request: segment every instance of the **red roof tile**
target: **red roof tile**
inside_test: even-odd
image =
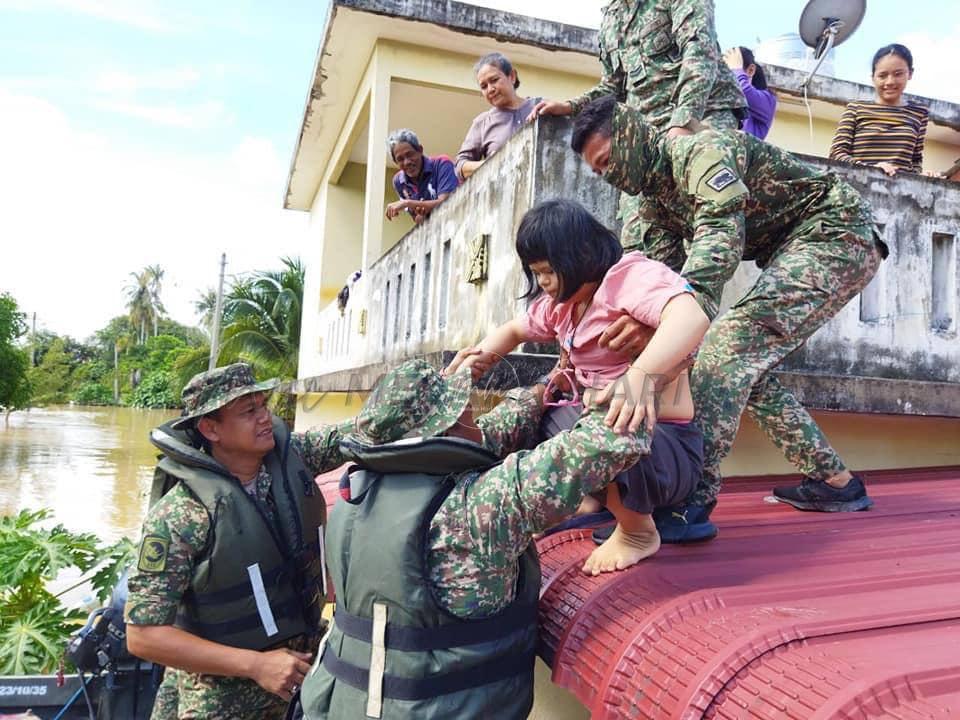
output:
[[[664,546],[657,556],[627,571],[593,578],[582,574],[579,567],[593,546],[586,531],[568,531],[539,541],[544,579],[541,595],[541,654],[553,668],[553,680],[574,692],[596,720],[628,718],[811,719],[820,718],[946,718],[960,715],[960,468],[871,473],[867,483],[877,505],[870,512],[838,515],[807,513],[764,500],[777,479],[729,480],[713,518],[721,529],[718,540],[697,546]]]

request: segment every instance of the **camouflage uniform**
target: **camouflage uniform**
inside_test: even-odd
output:
[[[183,596],[189,588],[196,560],[203,552],[213,528],[206,509],[182,484],[178,484],[150,509],[143,525],[142,537],[158,537],[169,542],[164,571],[147,573],[136,566],[131,570],[125,615],[127,622],[138,625],[173,625]],[[151,715],[152,720],[240,720],[282,719],[288,703],[263,689],[252,680],[195,673],[168,668]],[[196,377],[184,391],[185,405],[192,411],[180,423],[209,412],[245,394],[272,389],[276,383],[270,382],[250,386],[246,372],[236,372],[234,365],[214,371],[216,383],[207,382],[198,390]],[[353,420],[303,433],[293,433],[290,444],[301,456],[308,470],[315,475],[337,467],[345,462],[339,453],[339,440],[353,428]],[[253,483],[253,493],[269,509],[271,477],[262,465]],[[292,639],[282,645],[302,652],[314,652],[319,635]]]
[[[518,560],[531,542],[531,537],[573,514],[585,494],[603,489],[621,470],[632,466],[642,454],[649,453],[649,436],[644,429],[629,435],[618,435],[604,424],[605,411],[593,411],[580,419],[573,429],[538,445],[542,406],[537,396],[529,389],[514,389],[493,410],[477,419],[487,449],[506,460],[492,469],[463,473],[431,522],[428,539],[428,573],[440,606],[461,618],[494,615],[512,602],[517,584]],[[357,418],[357,434],[366,441],[379,444],[395,440],[412,430],[425,437],[443,433],[457,421],[469,401],[470,372],[461,372],[441,384],[437,373],[423,360],[407,362],[384,378]]]
[[[637,111],[618,104],[613,117],[610,164],[603,178],[626,193],[645,193],[652,202],[647,250],[652,258],[683,257],[682,273],[695,289],[700,303],[711,319],[716,316],[723,288],[743,259],[753,259],[763,271],[753,288],[710,328],[698,354],[690,382],[705,443],[704,479],[691,500],[704,505],[715,499],[721,480],[718,466],[731,447],[744,407],[791,462],[812,479],[824,480],[846,468],[808,412],[769,372],[861,291],[875,274],[886,248],[879,241],[869,204],[842,178],[803,163],[790,154],[742,133],[704,132],[667,143],[659,140]]]
[[[605,8],[601,25],[599,55],[603,73],[599,84],[582,95],[569,101],[575,115],[590,101],[606,95],[613,95],[640,111],[646,120],[659,130],[684,126],[693,121],[702,122],[716,129],[736,129],[739,124],[735,113],[746,109],[746,102],[734,76],[723,60],[716,35],[713,0],[612,0]],[[623,220],[621,241],[626,249],[642,249],[646,225],[642,218],[648,212],[643,198],[623,194],[620,203],[620,216]]]

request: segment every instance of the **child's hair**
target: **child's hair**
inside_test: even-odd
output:
[[[752,64],[755,68],[755,72],[751,80],[752,85],[759,90],[768,90],[768,85],[763,67],[756,62],[755,56],[752,50],[743,46],[739,46],[744,68],[748,68]]]
[[[568,300],[584,283],[601,281],[605,274],[622,256],[622,247],[616,235],[602,224],[582,205],[572,200],[555,199],[542,202],[527,212],[522,219],[517,233],[516,250],[521,260],[528,287],[522,299],[532,299],[542,292],[530,268],[531,263],[547,260],[560,281],[560,292],[556,300],[562,302]]]
[[[875,54],[872,61],[871,69],[871,73],[875,73],[877,64],[881,58],[891,55],[894,55],[902,59],[907,65],[910,72],[914,71],[913,55],[907,47],[901,44],[893,43],[880,48]]]

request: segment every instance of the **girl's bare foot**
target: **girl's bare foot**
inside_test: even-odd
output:
[[[625,569],[655,554],[660,549],[660,537],[655,527],[651,530],[628,533],[618,524],[609,539],[593,551],[584,564],[582,572],[595,576],[605,572],[612,572]]]

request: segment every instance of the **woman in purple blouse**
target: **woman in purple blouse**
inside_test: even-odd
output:
[[[766,138],[773,120],[777,101],[775,95],[769,90],[763,69],[755,61],[753,51],[744,47],[735,47],[725,53],[724,58],[728,66],[734,73],[748,104],[748,117],[743,121],[740,129],[760,139]]]

